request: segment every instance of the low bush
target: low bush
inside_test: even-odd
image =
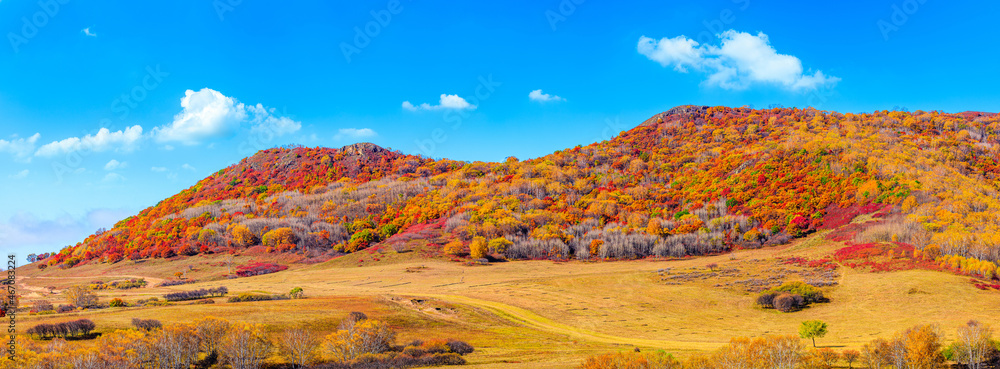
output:
[[[142,277],[137,279],[133,279],[116,281],[105,283],[99,282],[90,284],[91,289],[99,290],[110,289],[123,289],[121,290],[139,288],[145,287],[148,283]]]
[[[259,301],[282,300],[287,300],[291,298],[286,295],[280,294],[262,294],[242,293],[237,296],[233,296],[228,298],[228,302],[248,302]]]
[[[164,287],[181,285],[195,283],[198,281],[189,279],[182,280],[179,279],[175,280],[166,280],[158,284],[157,283],[157,287]]]
[[[782,293],[786,293],[794,295],[798,295],[805,299],[805,304],[826,302],[827,300],[823,295],[822,291],[815,287],[800,281],[793,281],[791,282],[787,282],[777,287],[764,291],[764,293],[774,293],[778,294]]]
[[[775,309],[782,312],[791,312],[799,310],[807,306],[812,303],[819,303],[828,301],[817,287],[801,282],[796,281],[794,282],[787,282],[779,286],[767,290],[757,297],[756,304],[764,309]]]
[[[39,324],[27,330],[26,333],[33,336],[37,336],[42,339],[61,337],[63,338],[89,335],[96,327],[94,323],[86,318],[78,320],[53,324]]]
[[[201,299],[208,297],[220,297],[228,294],[228,289],[223,286],[216,288],[187,291],[172,293],[163,295],[164,299],[168,301],[177,301]]]
[[[240,277],[247,277],[274,273],[288,269],[288,266],[269,263],[257,262],[253,262],[239,266],[235,274]]]
[[[145,319],[147,320],[136,318],[132,318],[132,325],[141,330],[146,331],[151,331],[155,329],[158,329],[162,328],[162,324],[160,321],[153,319]]]

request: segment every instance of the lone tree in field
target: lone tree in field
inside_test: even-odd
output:
[[[302,288],[300,287],[295,287],[290,291],[289,296],[290,298],[294,299],[298,299],[303,297],[304,292]]]
[[[811,320],[802,322],[799,329],[799,337],[806,339],[812,339],[813,346],[816,347],[815,340],[817,337],[821,338],[825,336],[827,332],[827,323],[817,320]]]
[[[81,307],[85,308],[93,306],[97,304],[97,296],[92,292],[80,286],[73,286],[64,290],[64,295],[69,303]]]

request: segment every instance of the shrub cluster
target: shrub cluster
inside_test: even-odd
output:
[[[66,337],[85,336],[95,329],[96,325],[91,321],[87,319],[78,320],[53,324],[40,324],[28,329],[26,333],[30,335],[36,335],[40,338],[44,339],[57,337],[68,338]]]
[[[453,365],[463,365],[467,362],[462,356],[473,352],[474,348],[466,342],[452,339],[446,340],[435,339],[426,341],[418,340],[413,341],[408,344],[392,346],[382,352],[366,352],[351,360],[325,363],[308,367],[312,369],[382,369]]]
[[[90,283],[89,288],[93,290],[120,289],[131,289],[144,287],[148,284],[144,279],[140,278],[138,279],[133,279],[117,281],[107,282],[95,281]]]
[[[252,262],[247,264],[239,266],[235,274],[240,277],[246,277],[274,273],[288,269],[288,266],[269,263],[256,262]]]
[[[160,321],[153,319],[148,319],[132,318],[132,325],[136,327],[137,329],[145,331],[153,331],[151,330],[162,328],[162,324]]]
[[[183,280],[179,279],[175,280],[166,280],[158,284],[157,283],[157,287],[164,287],[180,285],[196,283],[197,282],[196,280],[188,279]]]
[[[279,294],[262,294],[242,293],[237,296],[232,296],[228,298],[228,302],[248,302],[259,301],[282,300],[286,300],[291,298],[287,295]]]
[[[200,299],[210,297],[225,296],[228,292],[228,287],[221,286],[217,288],[203,289],[166,294],[162,297],[168,301],[178,301]]]
[[[770,309],[775,309],[782,312],[790,312],[799,310],[807,306],[812,303],[819,303],[828,301],[818,288],[803,282],[796,281],[794,282],[786,282],[780,286],[769,289],[765,291],[758,297],[756,302],[760,307]]]

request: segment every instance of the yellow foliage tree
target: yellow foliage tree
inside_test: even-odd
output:
[[[480,236],[476,236],[478,237],[474,237],[470,245],[470,256],[475,259],[485,258],[488,252],[488,244],[485,238]]]

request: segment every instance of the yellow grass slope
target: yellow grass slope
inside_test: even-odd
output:
[[[112,309],[72,313],[93,320],[101,330],[127,327],[132,317],[161,319],[164,323],[189,321],[207,315],[266,323],[272,331],[299,325],[327,333],[350,311],[361,311],[390,322],[401,331],[400,340],[432,337],[465,339],[478,348],[468,359],[475,367],[570,368],[590,354],[616,350],[661,349],[683,355],[714,350],[732,337],[795,333],[802,320],[818,319],[829,323],[830,333],[817,343],[836,348],[856,348],[875,337],[885,336],[918,323],[939,323],[950,341],[957,326],[973,318],[1000,328],[1000,293],[977,290],[963,277],[935,271],[909,271],[873,274],[840,267],[839,285],[824,289],[831,302],[788,314],[754,307],[755,294],[725,283],[776,272],[776,257],[803,256],[813,258],[828,254],[842,245],[823,240],[821,233],[786,246],[717,256],[665,261],[574,262],[525,261],[476,266],[389,252],[374,262],[366,252],[315,265],[299,265],[280,273],[247,278],[214,280],[174,287],[151,287],[126,291],[101,291],[102,298],[119,297],[131,300],[177,291],[226,285],[233,293],[253,291],[283,294],[294,287],[303,287],[309,299],[232,304],[217,298],[215,304],[180,303],[172,306]],[[201,280],[226,273],[220,256],[199,256],[171,262],[154,261],[138,264],[96,265],[70,269],[38,271],[22,268],[20,283],[27,300],[43,297],[58,301],[57,295],[48,295],[46,286],[61,288],[84,281],[143,275],[147,280],[172,278],[172,271],[184,267]],[[707,275],[706,266],[715,262],[720,270],[739,270],[738,277],[694,277],[675,284],[664,277],[678,274]],[[24,328],[39,322],[78,319],[64,315],[24,316],[20,322]]]

